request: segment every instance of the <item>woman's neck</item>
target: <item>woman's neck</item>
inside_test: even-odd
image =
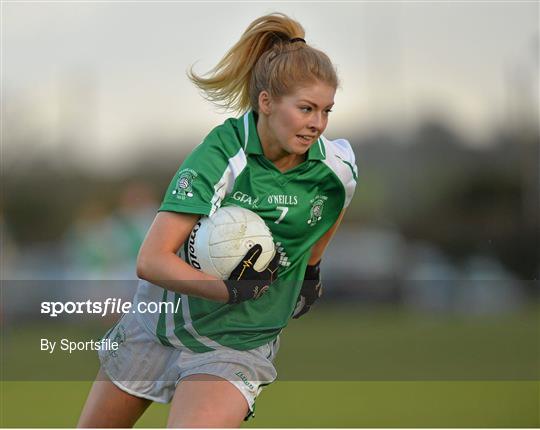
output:
[[[257,131],[261,144],[264,156],[275,165],[278,170],[284,172],[293,168],[302,163],[306,158],[306,154],[298,155],[289,153],[282,149],[281,146],[274,136],[270,132],[270,130],[263,116],[260,116],[256,122]]]

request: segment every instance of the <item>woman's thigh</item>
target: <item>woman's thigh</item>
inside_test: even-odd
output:
[[[195,374],[182,379],[178,384],[172,402],[167,427],[239,427],[249,410],[247,401],[241,393],[231,382],[213,375],[203,374]]]
[[[101,368],[93,384],[79,419],[77,427],[82,428],[99,428],[114,427],[121,428],[132,427],[150,404],[150,400],[134,396],[122,390],[112,383]]]

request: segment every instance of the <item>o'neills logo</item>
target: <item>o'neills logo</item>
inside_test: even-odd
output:
[[[254,386],[249,380],[243,372],[239,371],[235,373],[235,375],[240,377],[240,378],[247,387],[251,390],[255,390],[255,388]]]
[[[190,235],[188,240],[185,244],[184,250],[188,263],[193,267],[201,271],[201,264],[197,261],[197,257],[194,246],[197,232],[201,225],[200,220],[194,227]]]

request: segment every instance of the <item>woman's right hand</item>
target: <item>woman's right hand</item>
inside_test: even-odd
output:
[[[252,299],[258,299],[267,291],[269,287],[277,278],[277,274],[279,267],[280,253],[276,250],[274,256],[265,269],[258,271],[253,268],[262,251],[262,246],[256,243],[247,253],[237,266],[232,272],[228,280],[224,281],[229,293],[228,304],[237,304]]]

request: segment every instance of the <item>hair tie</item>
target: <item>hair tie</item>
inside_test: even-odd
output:
[[[303,38],[297,37],[295,38],[293,38],[289,40],[290,43],[301,42],[306,43],[306,42]]]

